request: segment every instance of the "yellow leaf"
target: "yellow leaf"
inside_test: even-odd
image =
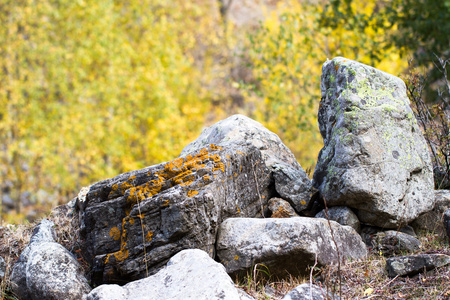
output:
[[[364,291],[364,296],[368,296],[372,294],[374,290],[373,288],[369,288]]]

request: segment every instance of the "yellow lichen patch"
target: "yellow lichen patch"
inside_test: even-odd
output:
[[[126,181],[124,182],[120,185],[121,193],[124,194],[126,190],[127,190],[133,187],[131,184]]]
[[[204,181],[208,181],[210,178],[208,175],[204,175],[203,178]]]
[[[152,240],[153,232],[151,231],[149,231],[145,236],[146,241],[150,242]]]
[[[137,175],[133,175],[129,177],[128,180],[129,182],[133,182],[131,181],[135,180],[136,176]]]
[[[301,200],[300,204],[301,203],[303,205],[307,204],[306,203],[306,201],[305,200]]]
[[[190,185],[195,181],[192,180],[190,181],[188,181],[180,184],[181,186],[185,186]]]
[[[213,150],[222,150],[222,147],[214,145],[215,144],[210,144],[210,148]]]
[[[220,162],[218,162],[214,168],[213,166],[213,171],[215,171],[222,170],[220,171],[225,172],[225,167],[224,163]]]
[[[240,165],[240,172],[242,172],[242,165]]]
[[[137,217],[141,218],[139,219],[144,219],[145,215],[143,214],[138,214]]]
[[[121,262],[125,260],[127,257],[128,259],[129,253],[128,249],[120,249],[122,250],[118,251],[113,254],[116,259],[116,261]]]
[[[239,256],[237,255],[235,255],[234,260],[238,260],[239,258]]]
[[[132,226],[135,222],[134,218],[130,218],[129,221],[129,222]]]
[[[112,187],[113,192],[114,191],[118,189],[118,184],[114,184]]]
[[[234,176],[237,177],[238,175],[239,174],[235,173]]]
[[[113,227],[113,229],[112,227],[109,233],[109,236],[113,238],[115,240],[119,240],[120,238],[120,231],[117,227]]]
[[[198,194],[198,191],[190,190],[192,191],[188,191],[187,195],[188,197],[192,197]]]
[[[162,202],[162,206],[168,206],[170,202],[170,200],[168,199],[166,200],[165,200]]]
[[[244,155],[244,153],[238,150],[237,153],[243,155]]]

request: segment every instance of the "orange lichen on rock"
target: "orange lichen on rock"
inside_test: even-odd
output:
[[[210,144],[210,148],[213,150],[222,150],[222,147],[212,144]]]
[[[151,231],[149,231],[145,236],[146,241],[150,242],[152,240],[153,232]]]
[[[120,230],[116,227],[112,227],[109,233],[109,236],[113,238],[115,240],[119,240],[121,235]]]
[[[121,262],[128,258],[129,254],[129,250],[127,249],[122,249],[114,253],[113,254],[116,259],[116,261]]]
[[[139,186],[135,186],[136,175],[130,176],[126,181],[112,186],[111,197],[128,193],[127,202],[125,209],[126,216],[123,220],[122,229],[121,233],[118,228],[110,231],[110,236],[116,240],[121,239],[121,250],[117,252],[106,255],[105,263],[109,262],[109,258],[112,254],[119,262],[127,258],[129,253],[126,248],[127,242],[127,234],[125,228],[126,222],[132,225],[136,222],[130,215],[133,207],[145,199],[155,196],[163,190],[177,185],[186,186],[193,184],[197,177],[195,172],[208,167],[212,164],[212,172],[220,170],[225,173],[225,165],[218,154],[211,154],[207,148],[203,148],[194,155],[189,155],[175,159],[165,164],[163,168],[156,171],[148,171],[146,175],[153,179]],[[186,193],[189,198],[200,193],[195,190],[190,190]],[[210,143],[209,148],[212,150],[221,150],[223,148]],[[150,242],[154,233],[150,231],[146,234],[145,239]],[[168,206],[170,201],[168,198],[161,203],[162,206]],[[205,181],[210,180],[209,175],[203,175],[202,179]],[[137,215],[141,220],[144,219],[144,214],[142,213]],[[188,202],[185,203],[188,207]]]
[[[192,191],[188,191],[187,195],[188,197],[192,197],[198,194],[198,191],[190,190]]]

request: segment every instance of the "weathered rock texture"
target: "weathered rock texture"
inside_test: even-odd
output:
[[[298,170],[302,170],[301,166],[296,160],[293,154],[282,142],[278,135],[268,130],[261,124],[243,115],[234,115],[224,120],[220,121],[204,130],[198,138],[183,149],[181,155],[186,155],[193,151],[197,151],[211,144],[214,144],[226,148],[231,145],[248,147],[251,146],[255,147],[261,151],[264,160],[268,168],[273,167],[276,163],[287,164]]]
[[[222,147],[211,144],[202,149],[169,162],[122,174],[116,177],[99,182],[91,186],[84,202],[80,201],[82,229],[82,235],[86,242],[85,253],[88,261],[93,261],[93,282],[123,283],[142,278],[154,273],[164,266],[173,255],[184,249],[198,248],[204,250],[213,258],[216,233],[221,222],[228,217],[259,217],[273,190],[270,173],[263,160],[260,151],[254,147],[241,147],[232,144]]]
[[[434,190],[435,200],[435,204],[432,210],[421,215],[412,222],[412,226],[417,230],[423,230],[433,232],[439,234],[445,234],[445,230],[446,231],[441,222],[443,215],[446,210],[450,209],[450,190]]]
[[[324,63],[321,85],[322,98],[320,105],[318,118],[320,131],[324,141],[324,146],[320,153],[314,175],[314,184],[330,206],[344,205],[358,210],[357,216],[361,222],[385,228],[394,228],[410,222],[422,213],[431,210],[434,204],[433,189],[433,178],[430,157],[426,144],[409,105],[404,82],[396,77],[376,69],[348,59],[339,57]]]
[[[319,286],[312,284],[311,286],[309,283],[305,283],[298,286],[287,294],[282,300],[326,300],[331,299],[338,300],[341,298],[329,292],[327,294],[327,290],[319,287]]]
[[[420,241],[416,238],[410,235],[398,231],[390,230],[384,232],[380,232],[375,235],[373,240],[374,244],[374,247],[384,255],[387,256],[401,253],[406,251],[411,252],[419,249],[421,245]]]
[[[310,202],[313,195],[317,190],[312,185],[312,183],[305,171],[301,168],[297,169],[287,164],[275,164],[273,167],[273,174],[275,182],[275,186],[276,190],[282,197],[290,202],[297,212],[301,212],[306,209],[310,208]]]
[[[297,217],[299,216],[295,211],[290,204],[290,203],[283,199],[281,198],[275,197],[270,199],[268,204],[268,208],[271,213],[271,217],[274,218],[280,218]]]
[[[420,254],[418,255],[404,256],[388,258],[386,268],[390,277],[401,276],[409,276],[417,274],[421,272],[427,271],[450,264],[450,256],[442,254]]]
[[[334,207],[330,207],[328,210],[328,217],[329,219],[337,222],[342,225],[347,226],[349,226],[353,228],[358,232],[360,232],[360,223],[357,217],[350,208],[343,206],[338,206]],[[325,210],[322,210],[314,217],[319,218],[327,219],[327,215]]]
[[[10,279],[13,292],[21,299],[53,299],[57,300],[62,299],[81,299],[83,295],[89,293],[91,289],[86,279],[83,275],[80,265],[70,252],[54,241],[55,233],[53,227],[54,223],[45,219],[34,229],[29,245],[25,248],[16,264],[14,266]]]
[[[170,259],[167,266],[154,275],[143,279],[131,282],[123,286],[115,285],[101,285],[93,290],[84,300],[124,300],[128,299],[141,300],[151,300],[206,299],[227,299],[231,300],[248,299],[248,295],[242,294],[236,289],[232,280],[225,271],[224,267],[212,259],[204,251],[196,250],[185,250],[180,252]]]
[[[314,265],[316,253],[319,266],[337,262],[337,256],[336,247],[332,240],[330,228],[327,220],[302,217],[292,217],[294,218],[276,219],[271,218],[267,219],[233,218],[228,219],[221,224],[217,240],[217,255],[229,274],[237,275],[246,271],[257,263],[261,263],[269,268],[271,274],[281,278],[289,274],[293,275],[304,274],[310,266]],[[334,221],[330,221],[336,242],[339,248],[341,258],[359,259],[365,257],[367,253],[366,247],[357,232],[350,227],[340,225]]]

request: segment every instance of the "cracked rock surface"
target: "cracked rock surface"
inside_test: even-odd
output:
[[[330,206],[344,205],[356,209],[359,220],[363,223],[384,228],[392,228],[409,223],[422,213],[431,210],[434,206],[432,165],[426,143],[411,109],[404,82],[398,78],[369,66],[342,57],[338,57],[324,63],[323,68],[321,86],[322,97],[318,114],[319,128],[324,141],[324,146],[320,152],[313,179],[313,183]]]

